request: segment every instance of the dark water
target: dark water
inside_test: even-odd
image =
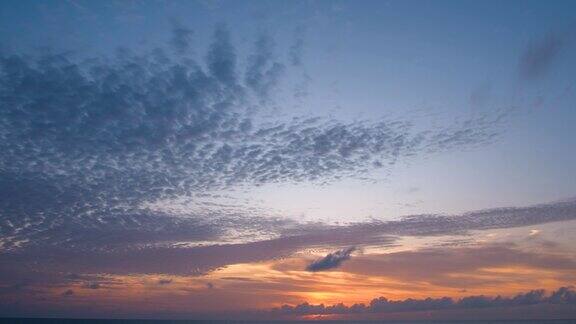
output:
[[[407,324],[411,323],[420,324],[456,324],[460,323],[471,324],[576,324],[576,319],[572,320],[485,320],[479,321],[475,320],[425,321],[372,321],[374,320],[362,321],[353,320],[333,321],[329,320],[325,321],[253,321],[241,320],[237,321],[231,320],[109,320],[87,319],[43,319],[21,318],[11,318],[7,319],[0,319],[0,323],[21,324],[51,324],[66,323],[75,324],[79,323],[96,324],[133,324],[137,323],[154,324],[192,324],[203,323],[212,324],[237,324],[260,323],[287,324],[321,323],[336,324]]]

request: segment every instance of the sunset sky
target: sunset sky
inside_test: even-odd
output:
[[[161,319],[395,319],[576,318],[576,16],[576,1],[209,1],[80,1],[0,0],[0,317],[142,318]]]

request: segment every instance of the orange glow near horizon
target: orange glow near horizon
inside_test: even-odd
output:
[[[480,267],[472,271],[454,268],[447,272],[435,273],[431,270],[429,278],[415,278],[411,283],[384,268],[379,275],[362,273],[363,268],[354,268],[354,263],[360,263],[364,260],[375,262],[390,255],[366,254],[349,261],[354,272],[347,271],[348,267],[332,271],[312,273],[304,270],[307,263],[311,260],[310,256],[295,256],[291,258],[262,262],[233,264],[213,271],[203,276],[145,275],[105,275],[103,282],[95,289],[86,286],[85,282],[73,282],[69,284],[47,287],[42,294],[50,300],[57,298],[68,298],[64,293],[68,290],[73,291],[73,298],[69,298],[69,305],[84,306],[96,306],[102,309],[113,310],[118,303],[122,303],[124,309],[134,312],[143,311],[142,305],[153,303],[166,312],[188,312],[222,310],[222,305],[226,305],[228,311],[251,309],[269,309],[286,304],[293,305],[303,303],[331,305],[341,303],[348,305],[359,303],[369,304],[371,299],[383,296],[390,300],[417,299],[430,297],[435,298],[447,296],[457,299],[469,295],[508,296],[538,288],[550,291],[567,284],[566,279],[573,278],[574,272],[569,269],[547,269],[524,265]],[[447,278],[455,283],[461,282],[469,284],[457,286],[443,285],[435,281]]]

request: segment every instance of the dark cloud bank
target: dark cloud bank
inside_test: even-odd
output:
[[[549,304],[576,305],[576,291],[571,287],[562,287],[546,295],[545,290],[534,290],[511,297],[507,297],[470,296],[455,300],[450,297],[415,299],[410,298],[403,300],[389,300],[384,297],[374,298],[369,305],[361,304],[356,304],[349,306],[342,304],[338,304],[330,306],[321,305],[313,305],[308,303],[304,303],[294,306],[284,305],[279,308],[275,308],[272,312],[276,314],[288,315],[343,314],[368,313],[385,313],[429,311],[459,309],[523,306],[532,305]]]

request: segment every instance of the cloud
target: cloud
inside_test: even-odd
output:
[[[344,265],[342,271],[367,276],[387,277],[403,282],[409,281],[416,284],[426,283],[445,288],[470,289],[498,285],[514,282],[532,282],[536,279],[532,273],[526,274],[518,273],[511,276],[504,273],[494,272],[489,269],[531,269],[535,271],[554,271],[553,277],[570,281],[576,278],[570,271],[576,266],[576,259],[570,256],[564,256],[546,252],[525,250],[520,246],[510,243],[486,244],[447,248],[443,246],[410,251],[403,251],[392,253],[374,254],[359,256]]]
[[[356,229],[364,235],[368,235],[372,232],[393,234],[398,235],[419,236],[452,235],[462,234],[472,230],[482,230],[519,227],[541,224],[550,222],[565,221],[576,219],[576,200],[568,200],[559,202],[522,207],[512,207],[487,209],[469,212],[459,215],[419,215],[407,216],[400,220],[384,222],[378,221],[365,224],[356,224]]]
[[[303,57],[305,46],[305,38],[304,40],[305,32],[305,27],[300,27],[294,30],[294,38],[293,43],[290,47],[289,52],[290,63],[294,66],[301,66],[303,63]]]
[[[85,286],[85,288],[92,289],[98,289],[102,286],[98,283],[94,282],[90,283],[87,283]]]
[[[147,208],[151,204],[172,199],[183,199],[201,203],[206,192],[273,183],[298,182],[326,183],[348,177],[358,177],[377,167],[386,168],[403,159],[484,145],[494,140],[498,133],[496,116],[485,116],[455,124],[423,130],[414,130],[409,119],[347,122],[320,118],[279,119],[264,123],[258,114],[272,100],[271,95],[283,82],[281,70],[287,68],[273,51],[273,40],[267,36],[259,38],[245,64],[237,63],[246,56],[238,52],[227,29],[220,25],[215,31],[204,60],[196,61],[182,55],[171,55],[161,47],[138,55],[124,50],[118,56],[78,59],[69,54],[27,55],[4,53],[0,56],[0,148],[0,194],[7,199],[0,200],[0,237],[4,252],[29,248],[67,246],[71,249],[87,251],[139,248],[179,242],[218,242],[228,237],[231,232],[248,233],[260,232],[275,237],[295,225],[289,221],[260,219],[240,213],[226,214],[216,208],[212,212],[190,213],[183,217]],[[171,46],[182,49],[190,47],[188,31],[176,27]]]
[[[551,33],[538,40],[533,40],[526,48],[520,58],[519,67],[519,73],[520,77],[526,80],[531,80],[539,78],[545,75],[552,66],[554,62],[570,40],[568,33]]]
[[[23,282],[14,283],[4,287],[0,287],[0,294],[6,294],[17,293],[21,291],[26,288],[29,284],[30,283],[26,282],[22,281]]]
[[[191,46],[193,31],[179,24],[175,23],[173,27],[172,32],[171,44],[178,55],[182,55],[186,54],[190,50]]]
[[[541,232],[542,231],[537,229],[534,229],[530,230],[530,231],[528,235],[531,236],[536,236],[540,234]]]
[[[158,284],[161,285],[168,285],[172,283],[172,279],[160,279],[159,281],[158,279]]]
[[[413,186],[415,187],[410,187],[405,190],[405,193],[410,194],[412,194],[417,193],[421,191],[421,189],[422,188],[418,187]]]
[[[215,30],[212,44],[207,56],[207,63],[210,74],[214,76],[222,85],[232,87],[236,85],[237,72],[236,69],[236,51],[231,42],[231,37],[228,30],[222,25]]]
[[[70,289],[67,290],[62,293],[62,296],[67,297],[74,295],[74,291]]]
[[[325,314],[370,313],[383,313],[406,312],[427,311],[455,309],[484,308],[518,306],[545,304],[563,304],[576,305],[576,291],[571,287],[561,287],[547,296],[544,290],[534,290],[511,297],[470,296],[455,300],[450,297],[415,299],[410,298],[403,300],[389,300],[384,297],[374,298],[369,305],[361,304],[356,304],[349,306],[338,304],[330,306],[325,306],[324,304],[314,305],[308,303],[304,303],[294,306],[286,305],[273,309],[272,313],[281,314],[293,314],[302,315]]]
[[[124,227],[116,232],[109,228],[99,230],[97,226],[84,234],[87,236],[77,240],[72,246],[58,243],[67,238],[50,238],[53,243],[22,248],[16,252],[0,255],[5,265],[3,270],[5,278],[12,277],[19,270],[40,262],[46,271],[69,273],[109,273],[113,274],[154,273],[181,275],[200,275],[229,264],[257,262],[288,256],[305,249],[316,248],[337,248],[373,246],[390,247],[398,244],[397,238],[403,236],[423,237],[467,234],[469,231],[517,227],[576,219],[576,201],[564,201],[555,203],[525,207],[503,208],[472,212],[461,215],[417,215],[394,221],[374,221],[337,226],[319,223],[315,224],[276,221],[262,222],[262,218],[229,220],[238,229],[253,227],[252,222],[259,224],[259,230],[277,233],[277,237],[246,242],[226,244],[220,242],[206,245],[182,246],[170,244],[144,245],[138,244],[142,248],[126,248],[126,242],[147,242],[157,240],[174,240],[197,239],[189,232],[194,226],[188,220],[174,223],[174,230],[170,230],[169,223],[149,221],[149,226],[156,224],[166,227],[156,231],[138,229],[146,223],[140,221],[134,228]],[[525,259],[510,251],[510,247],[499,247],[481,251],[470,250],[463,255],[485,255],[487,260],[500,260],[499,255],[505,255],[510,260]],[[398,273],[409,273],[411,269],[428,269],[427,265],[414,265],[415,261],[433,258],[438,254],[445,257],[447,252],[431,251],[421,254],[405,255],[405,262],[411,261],[412,266]],[[559,266],[570,263],[566,260],[533,258],[534,262],[540,262],[544,265],[553,263]],[[353,265],[365,259],[358,257],[353,262],[344,264],[346,271],[353,270]],[[387,267],[395,267],[405,263],[385,262]],[[471,259],[464,264],[474,265],[478,259]],[[62,235],[59,229],[53,231],[53,235]],[[108,238],[104,243],[98,235]],[[107,248],[94,249],[99,244]],[[76,224],[69,227],[77,231]],[[217,240],[221,237],[216,234],[213,239]],[[89,245],[84,249],[82,243]],[[160,259],[164,262],[153,262]]]
[[[489,104],[492,94],[492,83],[485,82],[478,86],[479,87],[474,88],[469,97],[469,101],[472,107],[477,108],[483,108]]]
[[[336,268],[340,266],[343,262],[350,259],[350,254],[356,250],[355,246],[349,248],[330,253],[324,257],[313,262],[306,267],[306,271],[315,272],[324,271]]]

